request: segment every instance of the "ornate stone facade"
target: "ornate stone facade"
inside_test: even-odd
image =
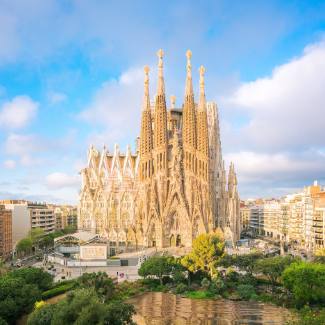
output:
[[[158,53],[158,85],[154,105],[150,106],[149,87],[149,68],[145,66],[144,97],[141,120],[141,128],[137,151],[133,154],[128,146],[125,154],[120,153],[117,144],[112,154],[105,148],[100,152],[92,146],[88,152],[88,165],[81,171],[82,181],[79,209],[79,228],[96,232],[118,246],[150,247],[155,246],[159,247],[180,246],[190,247],[194,238],[199,234],[212,231],[218,227],[224,230],[226,238],[234,242],[239,238],[240,230],[239,200],[234,164],[231,164],[227,183],[226,174],[222,158],[217,107],[215,103],[207,103],[205,98],[204,79],[205,68],[200,66],[200,87],[199,102],[195,104],[192,82],[191,51],[187,51],[186,82],[184,103],[182,108],[175,108],[175,97],[171,96],[171,107],[167,110],[163,72],[163,53],[161,49]]]

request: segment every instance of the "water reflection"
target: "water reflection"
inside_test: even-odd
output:
[[[184,298],[166,293],[155,292],[157,293],[148,293],[130,300],[130,303],[134,304],[138,314],[135,320],[138,325],[181,325],[185,324],[206,325],[253,325],[262,324],[283,325],[288,319],[290,314],[288,310],[271,305],[254,302],[238,302],[226,300],[196,300]]]

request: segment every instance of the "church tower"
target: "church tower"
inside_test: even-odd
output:
[[[198,176],[206,182],[208,181],[209,167],[208,169],[209,153],[208,126],[207,117],[207,112],[205,95],[204,82],[204,76],[205,68],[201,65],[200,70],[200,93],[198,109],[197,114],[197,147],[198,169]]]
[[[149,91],[149,67],[145,66],[144,70],[145,74],[144,85],[144,94],[142,114],[141,120],[140,143],[140,166],[139,168],[140,178],[142,181],[148,179],[153,175],[152,152],[153,147],[152,130],[152,123],[150,102]]]
[[[163,50],[160,49],[157,54],[158,56],[158,80],[157,93],[155,101],[154,122],[154,149],[155,173],[159,173],[160,171],[167,172],[167,152],[168,144],[167,121],[167,113],[165,93],[165,89],[163,73]]]
[[[185,172],[192,171],[194,174],[197,168],[197,163],[195,153],[197,145],[196,128],[196,113],[192,81],[192,73],[191,58],[192,54],[190,50],[186,51],[187,63],[187,71],[185,93],[185,97],[183,109],[183,127],[182,132],[184,155],[185,161],[184,168]]]

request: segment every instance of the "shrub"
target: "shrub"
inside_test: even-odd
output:
[[[166,286],[164,285],[158,284],[160,285],[158,285],[152,289],[154,292],[166,292],[168,290]]]
[[[321,303],[325,301],[325,265],[322,264],[303,262],[291,264],[283,273],[282,278],[284,286],[291,291],[296,302],[297,306],[302,306],[309,303]]]
[[[64,293],[74,288],[75,287],[75,283],[73,282],[71,283],[67,283],[53,288],[42,293],[42,299],[44,299],[45,300],[50,298]]]
[[[4,319],[0,317],[0,325],[8,325],[8,324]]]
[[[224,281],[220,278],[215,278],[211,283],[209,289],[212,293],[217,294],[219,294],[224,291],[225,287],[225,285]]]
[[[294,319],[288,322],[287,325],[318,325],[325,324],[325,309],[319,310],[314,310],[309,307],[305,307],[299,312],[298,317],[297,319]]]
[[[253,286],[248,284],[239,284],[237,288],[237,292],[240,298],[244,300],[248,300],[252,298],[254,296],[255,298],[256,294],[255,290]]]
[[[206,299],[213,298],[214,296],[214,294],[208,291],[191,291],[186,294],[186,295],[188,298],[195,299]]]
[[[186,282],[186,278],[185,277],[184,272],[178,270],[174,272],[173,275],[173,281],[176,283],[182,283]]]
[[[43,307],[35,309],[33,313],[28,317],[27,325],[51,325],[51,323],[53,316],[56,311],[57,310],[56,305],[49,304],[45,304]]]
[[[186,290],[187,292],[188,287],[183,283],[179,283],[176,288],[175,291],[176,294],[181,294],[185,292]]]
[[[201,286],[206,289],[209,288],[209,287],[211,283],[207,278],[204,278],[201,282]]]

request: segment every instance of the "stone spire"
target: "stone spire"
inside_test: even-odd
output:
[[[149,66],[145,66],[144,69],[145,74],[144,83],[144,93],[143,106],[143,110],[150,110],[150,104],[149,87],[149,73],[150,69]]]
[[[149,67],[145,65],[144,70],[145,75],[144,82],[144,94],[142,114],[141,120],[140,143],[140,177],[142,180],[147,178],[151,176],[153,172],[152,159],[153,140],[152,137],[152,121],[150,104],[149,87]]]
[[[199,105],[198,109],[204,111],[206,111],[206,104],[205,91],[205,87],[204,76],[205,70],[204,66],[201,65],[199,70],[200,76],[200,90],[199,101]]]
[[[170,98],[171,105],[171,109],[175,109],[176,97],[175,95],[171,95]]]
[[[159,49],[157,53],[158,59],[158,78],[157,91],[157,95],[163,95],[165,94],[165,90],[163,72],[163,57],[164,53],[162,49]]]
[[[206,103],[205,97],[204,82],[204,75],[205,69],[202,65],[199,70],[200,74],[200,93],[198,109],[197,114],[197,147],[199,162],[199,168],[198,172],[201,177],[207,182],[209,174],[208,176],[209,168],[208,170],[209,156],[209,142],[208,125]]]
[[[185,97],[183,109],[183,117],[182,121],[183,125],[182,132],[185,162],[185,171],[195,172],[197,168],[197,162],[195,156],[195,152],[197,145],[197,141],[196,134],[197,136],[196,127],[196,112],[194,100],[193,88],[192,84],[191,61],[190,62],[192,54],[189,49],[186,53],[187,61],[187,71],[185,93]]]
[[[228,182],[228,192],[231,197],[235,191],[237,190],[236,185],[237,187],[237,179],[233,162],[231,162],[229,167]]]
[[[163,71],[163,60],[162,62],[163,54],[163,50],[160,49],[157,53],[158,59],[158,82],[157,93],[155,101],[155,110],[154,121],[155,125],[154,130],[154,142],[155,156],[154,160],[156,164],[155,170],[158,171],[162,169],[167,169],[167,148],[168,144],[167,121],[167,112],[166,103],[164,82]]]
[[[189,50],[188,49],[186,53],[187,61],[187,68],[186,66],[187,72],[186,81],[185,96],[192,96],[193,94],[192,76],[192,67],[191,62],[192,52]]]

